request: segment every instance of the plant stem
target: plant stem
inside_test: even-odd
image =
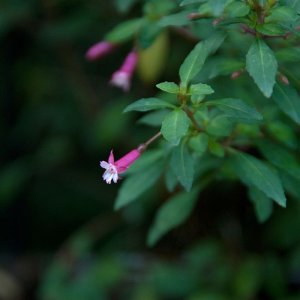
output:
[[[183,109],[192,122],[194,126],[197,130],[197,131],[201,132],[203,131],[198,124],[195,118],[194,119],[194,115],[192,111],[185,105],[184,104]]]
[[[162,134],[160,131],[157,133],[144,143],[139,145],[138,147],[138,151],[143,152],[148,146],[162,135]]]

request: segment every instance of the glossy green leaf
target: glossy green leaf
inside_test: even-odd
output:
[[[162,27],[171,26],[183,26],[189,24],[190,21],[187,16],[188,14],[188,12],[184,11],[178,13],[162,17],[158,22],[158,25]]]
[[[157,83],[156,87],[161,90],[169,93],[176,94],[179,92],[179,86],[173,82],[163,82],[158,84]]]
[[[192,157],[187,148],[187,144],[181,143],[182,144],[178,146],[173,150],[170,163],[173,171],[179,181],[184,188],[188,191],[191,189],[194,177],[194,161]]]
[[[206,130],[209,134],[220,137],[224,137],[230,135],[230,134],[232,131],[234,124],[227,116],[223,114],[219,114],[214,117],[212,117],[206,126]]]
[[[191,213],[196,203],[197,198],[199,191],[199,187],[195,187],[189,192],[183,192],[176,195],[172,197],[159,209],[157,213],[153,224],[148,235],[147,241],[148,245],[152,246],[164,235],[169,231],[183,223],[188,217]]]
[[[178,182],[178,180],[176,176],[172,170],[171,166],[168,166],[168,168],[165,174],[165,182],[167,189],[169,192],[173,192]]]
[[[297,13],[300,13],[300,0],[282,0],[284,1],[286,5],[288,5],[294,9]]]
[[[286,206],[286,200],[285,196],[280,179],[277,173],[274,169],[269,167],[266,163],[248,154],[239,152],[235,152],[233,156],[232,163],[236,173],[241,180],[245,183],[251,187],[253,186],[261,191],[268,197],[269,197],[275,201],[280,205],[284,207]]]
[[[257,189],[252,187],[253,188],[249,188],[249,196],[254,205],[256,215],[259,222],[265,222],[271,215],[273,211],[273,203],[271,199],[267,197],[264,193]]]
[[[274,88],[274,91],[272,95],[272,98],[281,110],[297,123],[300,124],[300,98],[296,90],[290,86],[288,86],[281,84],[276,84]]]
[[[263,118],[261,114],[254,108],[248,105],[242,101],[238,99],[226,98],[227,99],[215,100],[206,102],[207,105],[212,105],[217,107],[229,118],[233,121],[237,121],[245,123],[255,123],[261,121],[262,121]]]
[[[178,109],[169,113],[165,118],[162,123],[161,132],[164,138],[168,141],[174,144],[178,144],[181,138],[182,137],[187,133],[190,123],[190,121],[186,114],[186,113],[179,109]]]
[[[257,39],[251,46],[246,56],[246,68],[249,73],[252,77],[259,88],[266,97],[270,97],[272,95],[273,87],[275,83],[275,78],[277,71],[277,62],[272,50],[269,48],[263,40]]]
[[[151,187],[159,178],[163,170],[162,162],[158,162],[153,164],[146,169],[131,176],[126,179],[119,190],[115,204],[115,209],[118,209],[126,205],[127,205],[135,200]]]
[[[164,108],[175,108],[175,106],[163,100],[156,98],[144,98],[134,102],[126,107],[123,112],[138,111],[146,111],[159,109]]]
[[[265,21],[268,23],[268,22],[288,24],[292,24],[296,21],[297,17],[297,12],[292,7],[286,6],[280,6],[273,8],[270,15],[266,17]]]
[[[130,39],[140,28],[144,21],[141,17],[137,19],[133,19],[128,21],[126,21],[118,25],[104,37],[108,41],[118,43],[124,42]]]

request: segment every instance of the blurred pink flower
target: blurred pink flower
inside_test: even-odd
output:
[[[102,41],[100,42],[99,42],[90,47],[86,53],[85,58],[91,61],[92,61],[103,57],[112,52],[116,46],[116,45],[110,42],[106,41]]]
[[[122,88],[124,92],[125,91],[129,91],[131,83],[131,79],[135,69],[138,59],[138,55],[136,51],[132,50],[127,56],[124,61],[120,69],[113,73],[110,83],[111,85]]]
[[[106,180],[106,183],[111,184],[112,179],[115,184],[119,178],[119,174],[121,174],[125,172],[130,166],[134,161],[138,159],[141,153],[138,149],[134,149],[121,158],[115,162],[114,159],[113,150],[111,150],[108,160],[108,162],[104,161],[100,161],[100,166],[105,169],[105,171],[102,177],[105,182]]]

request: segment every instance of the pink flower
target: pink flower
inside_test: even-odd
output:
[[[116,46],[116,45],[110,42],[106,41],[102,41],[100,42],[99,42],[90,47],[86,53],[86,59],[90,60],[91,61],[101,58],[112,52]]]
[[[124,61],[120,69],[113,73],[110,83],[111,85],[122,88],[124,91],[128,91],[130,88],[132,75],[133,75],[138,59],[138,55],[136,51],[132,50],[127,56]]]
[[[115,184],[119,178],[119,174],[121,174],[125,172],[134,161],[138,159],[141,153],[138,149],[134,149],[121,158],[115,162],[114,159],[113,150],[111,150],[108,160],[108,162],[104,161],[100,161],[100,166],[105,169],[105,171],[102,177],[105,182],[106,180],[106,183],[111,184],[112,179]]]

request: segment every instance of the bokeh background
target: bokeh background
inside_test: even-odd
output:
[[[300,203],[291,200],[286,211],[277,207],[271,220],[262,225],[257,222],[244,188],[232,183],[217,183],[202,194],[196,209],[187,223],[173,231],[153,248],[146,247],[145,238],[156,209],[169,196],[163,184],[148,192],[138,201],[119,212],[113,211],[113,204],[119,185],[106,185],[101,179],[102,171],[99,167],[99,161],[107,158],[109,151],[114,147],[115,155],[119,157],[153,135],[156,130],[137,124],[138,116],[134,114],[122,114],[122,110],[132,101],[142,97],[152,96],[156,93],[154,85],[144,83],[138,76],[134,77],[132,90],[127,94],[108,85],[111,74],[120,66],[125,55],[132,48],[132,42],[126,43],[111,55],[97,62],[87,62],[84,57],[87,47],[100,40],[115,24],[141,14],[141,6],[138,1],[64,0],[2,0],[0,4],[0,89],[1,105],[0,132],[1,138],[0,163],[0,300],[40,299],[44,300],[143,299],[147,300],[166,299],[216,300],[229,299],[300,299]],[[168,62],[158,80],[177,80],[177,68],[194,43],[171,33],[171,44]]]

